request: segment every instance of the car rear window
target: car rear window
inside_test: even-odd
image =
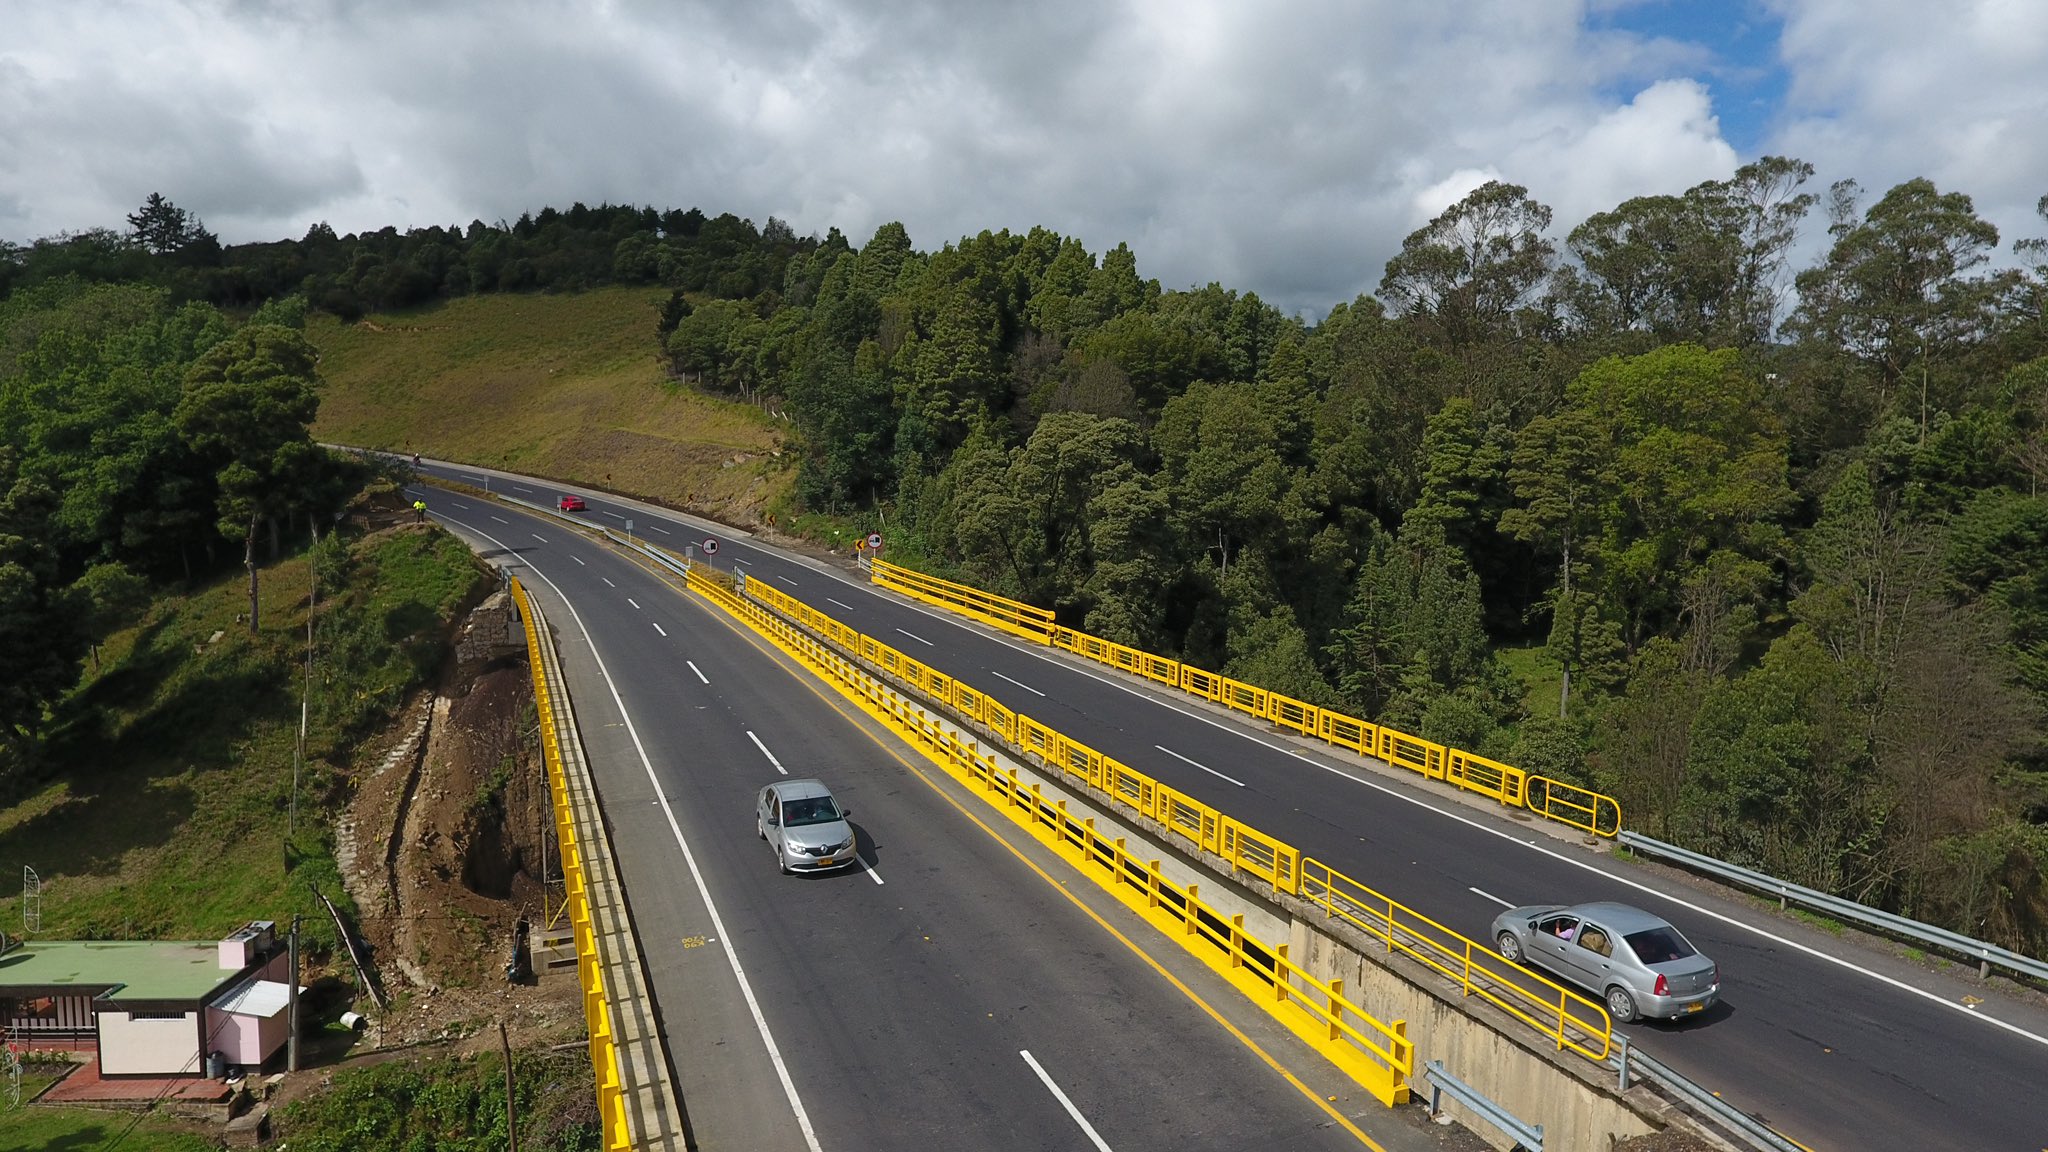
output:
[[[1685,959],[1695,955],[1696,951],[1676,930],[1666,925],[1626,935],[1625,940],[1639,959],[1646,964],[1657,964]]]
[[[831,822],[841,818],[834,801],[829,797],[813,797],[809,798],[785,800],[783,804],[783,822],[785,826],[796,827]]]

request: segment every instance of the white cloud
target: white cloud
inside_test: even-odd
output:
[[[982,228],[1049,226],[1101,250],[1128,239],[1146,272],[1171,287],[1217,280],[1313,315],[1373,285],[1403,236],[1478,180],[1498,174],[1555,207],[1559,237],[1588,212],[1729,173],[1737,165],[1697,77],[1712,64],[1697,45],[1585,28],[1589,0],[1481,0],[1459,5],[1330,0],[1254,5],[1215,0],[1057,0],[1039,5],[898,0],[763,0],[747,4],[509,0],[501,5],[188,2],[184,7],[117,3],[13,6],[0,72],[0,236],[19,239],[98,224],[114,225],[153,189],[198,212],[230,241],[295,236],[323,217],[342,230],[504,219],[547,204],[609,200],[783,217],[802,233],[837,225],[860,243],[881,223],[900,218],[927,249]],[[1805,0],[1786,11],[1786,60],[1794,75],[1794,114],[1773,146],[1867,180],[1929,172],[1944,184],[2016,204],[2042,170],[2041,14],[2024,4],[1918,30],[1912,5],[1871,5]]]
[[[1770,147],[1815,163],[1824,182],[1853,176],[1873,199],[1902,180],[1930,177],[1944,191],[1968,192],[1980,213],[2000,226],[2003,242],[2048,232],[2032,208],[2048,185],[2048,7],[2031,0],[1966,0],[1933,6],[1907,0],[1778,0],[1772,5],[1784,21],[1780,53],[1792,80],[1784,113]]]

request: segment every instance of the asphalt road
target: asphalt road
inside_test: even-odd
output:
[[[1067,895],[970,819],[749,635],[611,551],[521,511],[429,490],[434,515],[521,576],[548,607],[568,672],[695,1142],[699,1149],[1166,1149],[1242,1147],[1361,1148],[1321,1102],[1387,1124],[1383,1107],[1332,1082],[1297,1089]],[[783,775],[823,777],[852,811],[864,863],[837,875],[781,877],[751,821],[755,791]],[[1231,996],[1227,984],[1209,979],[1211,997]]]
[[[564,491],[588,497],[590,522],[616,528],[631,517],[639,534],[674,551],[717,540],[713,564],[761,578],[1071,736],[1214,805],[1475,938],[1484,939],[1491,919],[1505,905],[1615,899],[1649,908],[1676,922],[1722,969],[1726,1002],[1698,1019],[1626,1027],[1632,1042],[1813,1149],[2048,1149],[2048,1012],[1980,986],[1969,973],[1929,971],[1714,891],[1668,881],[1485,808],[1452,802],[1337,753],[1314,753],[1239,719],[1219,719],[1188,700],[871,589],[848,573],[762,546],[727,528],[541,481],[493,474],[492,486],[517,498],[550,504]],[[428,471],[478,484],[485,475],[469,467],[430,465]]]

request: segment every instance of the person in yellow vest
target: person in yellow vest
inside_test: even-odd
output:
[[[426,513],[426,503],[422,500],[416,500],[413,505],[416,516],[416,522],[424,522]]]

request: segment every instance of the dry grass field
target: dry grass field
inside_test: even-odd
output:
[[[654,336],[663,290],[613,288],[572,295],[496,295],[462,298],[404,314],[374,315],[351,325],[323,315],[309,319],[307,335],[320,352],[325,389],[315,433],[322,440],[495,466],[648,498],[741,526],[755,526],[787,491],[794,476],[793,462],[781,453],[782,425],[755,407],[677,388],[663,377]]]

